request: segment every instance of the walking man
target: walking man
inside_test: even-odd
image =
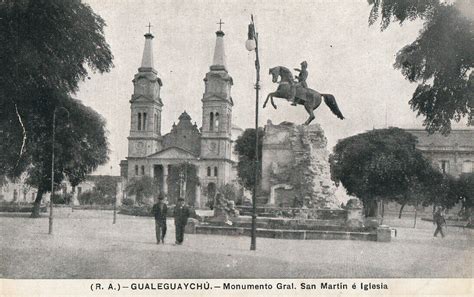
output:
[[[444,235],[442,227],[444,223],[445,225],[446,223],[446,221],[442,211],[441,207],[438,207],[436,211],[433,216],[433,220],[435,224],[436,222],[437,227],[434,234],[434,237],[437,237],[437,234],[440,233],[443,239],[445,235]]]
[[[180,198],[174,210],[174,215],[176,234],[176,240],[175,244],[180,246],[183,242],[184,238],[184,232],[187,221],[190,215],[190,211],[189,209],[185,204],[185,200],[182,198]]]
[[[164,241],[167,229],[166,220],[167,210],[167,206],[164,201],[164,196],[160,193],[157,203],[154,204],[152,210],[153,213],[155,218],[155,227],[157,244],[160,244],[160,240],[164,245]]]

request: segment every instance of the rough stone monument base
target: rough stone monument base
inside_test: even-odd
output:
[[[339,209],[339,203],[335,195],[336,187],[330,176],[329,153],[327,146],[327,140],[320,125],[316,124],[306,126],[285,122],[275,125],[269,120],[265,128],[265,135],[263,139],[262,158],[262,190],[269,195],[267,206],[286,207],[300,207],[324,209]]]

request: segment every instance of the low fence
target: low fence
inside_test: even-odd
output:
[[[343,209],[325,209],[303,208],[288,208],[276,207],[258,206],[256,209],[257,215],[267,217],[275,217],[298,218],[312,219],[325,220],[346,220],[347,216],[347,210]],[[240,211],[241,214],[251,214],[253,210],[251,206],[239,206],[235,207]]]
[[[12,202],[14,203],[9,202],[11,203],[4,203],[0,204],[0,212],[24,212],[22,213],[28,212],[32,212],[33,208],[33,204],[29,203],[18,203]],[[42,205],[41,207],[40,205],[40,212],[45,212],[48,210],[47,209],[46,205]]]

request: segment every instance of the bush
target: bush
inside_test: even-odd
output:
[[[87,191],[82,193],[78,196],[79,203],[82,205],[92,205],[94,200],[96,200],[95,193],[94,193],[91,191]]]
[[[153,216],[152,211],[152,207],[148,205],[133,206],[122,205],[119,212],[120,214],[136,216]]]
[[[55,194],[52,196],[52,200],[54,204],[70,204],[71,201],[73,196],[71,193],[66,193],[64,194]]]
[[[124,198],[122,201],[122,205],[127,206],[133,206],[134,204],[134,200],[130,198]]]
[[[81,205],[112,205],[115,201],[115,197],[106,196],[102,195],[97,191],[87,191],[79,195],[78,199]]]
[[[226,184],[218,188],[220,189],[217,191],[222,194],[226,200],[230,200],[234,201],[237,205],[242,205],[244,201],[243,197],[244,198],[243,188],[237,187],[236,185],[232,184]],[[211,207],[211,205],[208,206]]]

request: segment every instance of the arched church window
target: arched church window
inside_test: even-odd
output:
[[[214,131],[214,114],[212,111],[210,114],[210,124],[209,122],[210,128],[209,127],[210,131]]]
[[[219,114],[217,111],[215,114],[215,130],[218,131],[219,131]]]
[[[139,173],[139,169],[138,165],[135,165],[135,174],[137,177]]]
[[[211,176],[211,167],[207,167],[207,176]]]
[[[216,167],[214,167],[214,176],[216,176],[217,178],[218,174],[218,168]]]
[[[145,175],[145,167],[143,164],[141,167],[141,175]]]
[[[142,120],[141,113],[138,113],[138,119],[137,128],[140,132],[141,128],[141,122]]]
[[[473,162],[469,160],[467,160],[463,162],[462,167],[462,173],[469,173],[473,172]]]
[[[147,122],[146,124],[147,120],[147,113],[143,113],[143,124],[142,126],[144,131],[148,130],[147,129]]]

